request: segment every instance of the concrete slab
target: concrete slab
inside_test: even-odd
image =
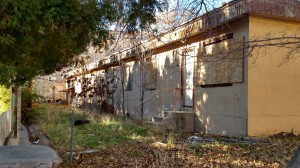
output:
[[[39,145],[21,145],[17,146],[6,146],[0,147],[0,167],[3,168],[27,168],[31,167],[40,168],[54,168],[58,166],[62,161],[61,159],[56,152],[52,149],[48,147]]]
[[[189,111],[164,111],[164,117],[169,117],[169,119],[165,121],[165,125],[167,129],[172,130],[174,130],[186,132],[192,132],[194,131],[194,127],[195,115],[193,112]]]
[[[8,140],[7,146],[25,145],[29,145],[32,143],[29,141],[28,132],[26,128],[23,124],[21,124],[20,129],[18,132],[19,136],[19,138],[15,138],[12,134],[12,138],[11,136]]]
[[[23,124],[21,125],[20,134],[20,143],[19,141],[18,145],[30,145],[31,143],[29,140],[28,132],[25,126]]]

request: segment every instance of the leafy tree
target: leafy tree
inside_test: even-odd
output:
[[[10,91],[9,89],[5,87],[0,85],[0,115],[2,111],[3,112],[9,109],[10,105]]]
[[[108,37],[108,33],[109,29],[112,24],[120,24],[125,25],[126,30],[132,32],[155,22],[155,14],[157,10],[163,10],[167,3],[163,1],[153,0],[51,0],[43,1],[39,0],[2,0],[0,3],[0,77],[0,84],[8,85],[12,83],[17,84],[22,84],[35,76],[49,74],[54,72],[58,65],[64,65],[76,62],[79,54],[86,50],[86,46],[91,44],[96,45],[100,45],[104,44]]]

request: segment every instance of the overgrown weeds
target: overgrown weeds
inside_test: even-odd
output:
[[[300,144],[300,137],[279,137],[279,136],[263,139],[262,144],[229,143],[222,140],[231,138],[205,135],[205,139],[213,139],[217,141],[209,141],[202,143],[187,143],[187,138],[191,134],[183,133],[173,133],[159,127],[151,128],[142,125],[138,125],[132,121],[117,116],[113,116],[109,114],[98,114],[76,109],[75,112],[75,119],[82,119],[92,121],[85,125],[75,126],[74,137],[75,153],[91,149],[101,151],[93,154],[82,154],[77,156],[74,160],[75,167],[173,167],[285,167],[293,153]],[[70,150],[70,132],[71,110],[68,106],[44,105],[39,105],[34,107],[30,114],[32,122],[38,125],[48,136],[52,144],[56,149],[64,161],[62,167],[68,167],[68,158],[65,154]]]
[[[122,144],[129,144],[136,143],[136,141],[144,141],[152,137],[151,136],[148,128],[137,125],[131,121],[115,116],[113,116],[110,114],[103,114],[89,113],[85,111],[76,109],[74,112],[75,116],[75,120],[80,119],[92,121],[86,125],[75,126],[74,133],[74,142],[75,150],[79,151],[89,149],[102,149],[115,147]],[[71,118],[71,108],[64,106],[47,105],[47,106],[40,105],[35,107],[31,113],[32,123],[36,124],[46,133],[50,140],[53,146],[60,152],[65,152],[69,149]]]

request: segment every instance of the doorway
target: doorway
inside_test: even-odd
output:
[[[193,82],[194,76],[194,71],[195,53],[194,48],[191,48],[184,51],[183,52],[183,79],[182,83],[183,93],[183,106],[186,107],[193,107],[193,92],[194,86]]]

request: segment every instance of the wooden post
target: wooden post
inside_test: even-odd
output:
[[[13,86],[12,89],[13,100],[11,101],[13,101],[12,112],[12,127],[14,138],[18,137],[17,136],[17,108],[18,110],[17,105],[17,94],[18,90],[17,87]]]
[[[14,98],[14,86],[11,86],[10,89],[10,112],[9,110],[10,116],[10,131],[13,131],[14,125],[14,120],[13,122],[14,116],[14,100],[13,102]]]
[[[13,86],[11,88],[11,99],[12,97],[11,104],[11,129],[13,132],[13,138],[15,138],[17,144],[19,142],[20,138],[19,134],[21,126],[21,87]]]
[[[17,145],[20,141],[20,137],[21,123],[21,107],[22,107],[21,105],[22,87],[17,87],[16,100],[17,98],[17,111],[16,122],[16,126],[17,134],[16,139]]]

